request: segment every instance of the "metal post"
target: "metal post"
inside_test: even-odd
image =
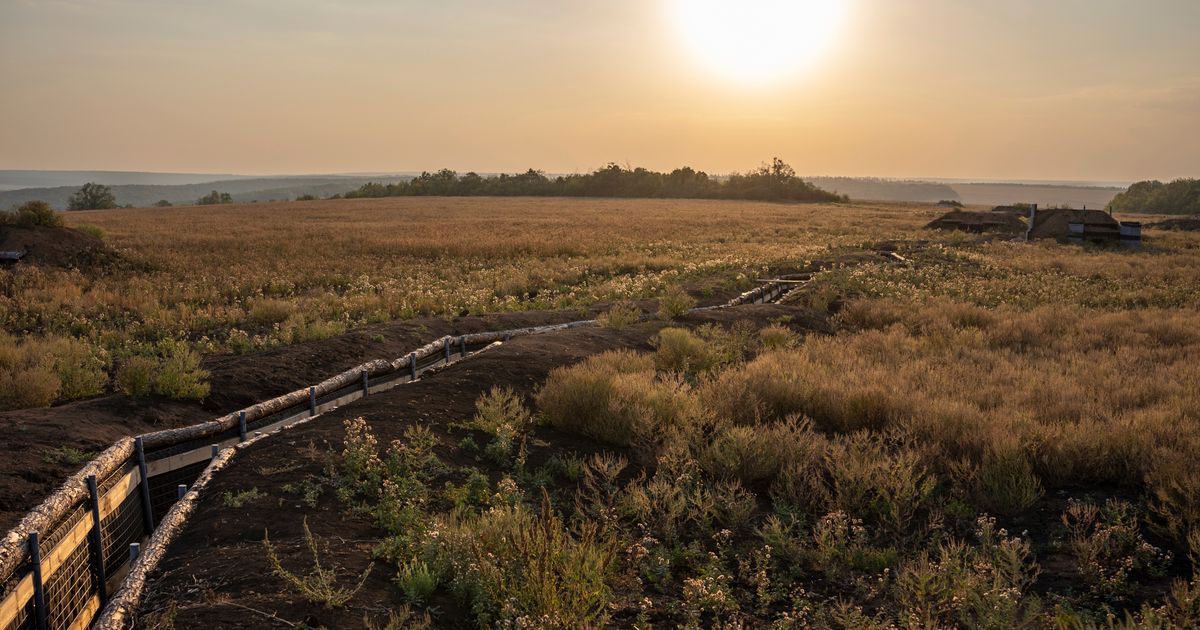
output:
[[[177,487],[177,500],[181,499],[185,496],[187,492],[187,488],[186,484],[179,484]]]
[[[140,556],[140,543],[136,542],[130,543],[129,550],[129,563],[131,568]]]
[[[361,374],[362,393],[363,397],[367,397],[369,394],[369,375],[367,370],[363,370]]]
[[[309,398],[310,416],[315,416],[317,412],[317,408],[315,387],[309,387]]]
[[[95,475],[89,475],[86,480],[90,503],[93,528],[88,538],[92,548],[93,566],[97,580],[97,586],[99,598],[102,606],[107,601],[106,586],[106,576],[104,563],[103,538],[101,523],[100,506],[97,482]]]
[[[46,606],[42,572],[39,541],[37,532],[30,532],[28,539],[28,548],[31,559],[36,623],[39,630],[48,630],[48,613]]]
[[[459,340],[460,344],[460,356],[464,359],[467,355],[467,346],[465,336],[460,336]]]
[[[247,438],[247,432],[246,413],[244,410],[239,413],[239,433],[241,442],[245,442]]]
[[[416,380],[417,376],[417,359],[415,353],[411,353],[409,359],[410,357],[410,380]]]
[[[146,534],[154,532],[154,519],[149,490],[149,480],[144,451],[143,440],[142,436],[135,439],[135,452],[141,480],[140,486],[143,508],[143,518]]]
[[[449,363],[451,353],[450,348],[450,339],[447,337],[444,341],[444,358],[445,362]]]

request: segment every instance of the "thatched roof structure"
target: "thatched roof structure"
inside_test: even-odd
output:
[[[1062,241],[1066,241],[1073,237],[1090,241],[1115,241],[1120,239],[1120,223],[1108,214],[1099,210],[1055,209],[1040,210],[1036,212],[1028,234],[1030,239],[1050,238]],[[1082,225],[1082,233],[1071,234],[1071,224]]]
[[[1026,224],[1016,216],[1001,213],[981,212],[954,210],[933,221],[927,225],[925,229],[956,230],[974,232],[999,232],[1013,234],[1022,234],[1026,229]]]

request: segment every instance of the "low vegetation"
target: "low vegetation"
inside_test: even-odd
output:
[[[1131,213],[1167,214],[1188,215],[1200,215],[1200,179],[1180,179],[1167,183],[1156,181],[1144,181],[1133,184],[1125,191],[1117,195],[1107,207],[1116,212]]]
[[[339,480],[343,498],[390,533],[375,553],[392,564],[406,601],[435,615],[450,600],[478,627],[869,627],[1106,628],[1191,627],[1200,622],[1200,576],[1194,563],[1200,548],[1200,483],[1190,464],[1200,452],[1200,374],[1193,365],[1200,348],[1200,315],[1176,304],[1178,287],[1154,289],[1160,306],[1112,309],[1116,295],[1088,296],[1094,305],[1070,304],[1057,293],[1031,308],[987,304],[988,289],[972,286],[951,298],[947,284],[927,283],[909,299],[871,294],[888,270],[869,266],[850,281],[837,270],[796,297],[823,303],[833,281],[842,298],[828,334],[803,334],[784,321],[756,330],[749,325],[662,328],[650,352],[610,351],[556,370],[527,400],[512,390],[493,390],[478,401],[476,416],[456,430],[489,436],[474,465],[452,466],[433,453],[436,441],[423,428],[382,450],[363,421],[348,422]],[[547,439],[538,424],[601,445],[585,455]],[[1131,260],[1105,285],[1145,271]]]
[[[14,225],[22,227],[61,227],[65,224],[61,215],[45,202],[36,200],[24,203],[17,207],[11,212],[0,213],[0,225]]]
[[[414,199],[350,200],[257,206],[250,221],[241,206],[218,205],[199,213],[193,208],[65,213],[68,226],[93,225],[124,262],[103,268],[64,268],[30,265],[0,268],[0,326],[16,346],[26,342],[30,360],[16,364],[0,360],[0,386],[36,371],[29,393],[0,394],[2,408],[46,405],[92,388],[55,387],[50,350],[60,338],[83,344],[103,362],[104,390],[146,391],[144,380],[120,376],[126,363],[145,373],[143,357],[159,362],[166,344],[184,344],[201,355],[228,352],[244,353],[334,336],[363,325],[416,317],[538,309],[578,309],[595,303],[662,298],[660,317],[676,316],[690,301],[744,290],[770,266],[796,266],[862,242],[862,233],[852,226],[864,220],[877,225],[880,237],[903,238],[927,221],[906,208],[766,204],[742,202],[527,199]],[[511,222],[496,223],[499,215],[513,218]]]
[[[346,198],[409,196],[535,196],[738,199],[782,201],[825,202],[850,201],[847,197],[823,190],[797,177],[794,170],[777,157],[771,162],[746,173],[735,173],[722,177],[714,177],[686,166],[664,174],[639,167],[631,169],[612,163],[591,173],[549,177],[544,172],[531,169],[524,173],[512,175],[506,174],[485,177],[473,172],[462,175],[448,169],[423,173],[413,179],[389,184],[369,183],[346,194]]]

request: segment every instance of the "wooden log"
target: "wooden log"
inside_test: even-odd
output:
[[[146,448],[153,449],[219,434],[240,424],[240,411],[204,423],[173,429],[164,430],[143,435],[143,442]],[[378,359],[356,366],[325,380],[314,386],[318,397],[359,381],[364,370],[371,376],[396,370],[389,361]],[[309,398],[309,388],[305,387],[284,395],[253,405],[245,409],[247,422],[268,416],[290,407],[305,404]]]
[[[468,344],[489,343],[517,337],[595,325],[595,320],[580,320],[574,322],[522,328],[503,331],[487,332],[464,335],[464,339]]]
[[[66,480],[59,488],[25,516],[0,542],[0,581],[6,581],[28,560],[27,537],[33,531],[47,533],[88,497],[86,480],[89,475],[95,475],[97,479],[103,479],[127,463],[133,453],[133,438],[126,437],[119,440]]]
[[[246,441],[220,451],[182,498],[176,501],[159,522],[158,526],[142,549],[140,557],[126,576],[117,590],[91,626],[93,630],[124,630],[132,627],[144,592],[148,575],[157,568],[173,540],[181,533],[191,515],[195,511],[197,503],[216,473],[226,467],[243,449],[273,434],[261,433]],[[296,420],[290,427],[310,422],[310,418]]]

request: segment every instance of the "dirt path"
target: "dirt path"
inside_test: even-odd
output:
[[[321,475],[331,452],[340,451],[344,419],[365,417],[382,445],[401,437],[405,428],[416,423],[430,427],[441,440],[437,452],[445,463],[488,467],[458,445],[461,435],[452,435],[446,428],[473,416],[475,399],[497,384],[528,394],[555,368],[605,350],[623,348],[650,350],[649,340],[664,324],[651,321],[622,331],[584,328],[519,338],[415,382],[346,406],[247,449],[216,476],[201,499],[190,522],[168,550],[166,560],[152,576],[143,612],[161,611],[174,601],[176,628],[285,627],[236,604],[315,627],[362,627],[364,614],[380,622],[403,603],[390,579],[393,569],[377,564],[363,588],[346,608],[331,612],[285,588],[268,566],[261,543],[266,528],[285,566],[298,570],[312,565],[303,541],[304,520],[319,539],[332,544],[326,559],[344,570],[348,582],[364,570],[382,534],[367,518],[348,512],[328,488],[310,508],[296,494],[285,491],[283,486]],[[779,305],[758,305],[701,313],[681,320],[687,325],[748,319],[760,326],[782,317],[790,317],[796,329],[822,327],[819,321],[798,308]],[[528,453],[532,465],[560,452],[586,455],[599,449],[595,444],[540,426]],[[437,625],[455,628],[466,621],[456,616],[452,602],[433,602],[442,612]],[[258,498],[238,508],[228,507],[222,497],[255,489]]]

